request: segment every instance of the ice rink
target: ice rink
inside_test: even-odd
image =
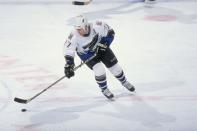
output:
[[[197,19],[197,0],[158,0],[155,4],[149,5],[143,3],[124,0],[93,0],[93,2],[85,6],[76,6],[71,4],[71,0],[0,0],[0,131],[196,131],[197,129]],[[64,75],[64,68],[65,62],[63,54],[63,45],[73,26],[73,18],[80,14],[84,14],[91,21],[96,20],[100,20],[104,21],[114,28],[116,35],[111,47],[117,56],[119,63],[123,68],[128,80],[136,87],[136,93],[131,93],[122,86],[110,73],[106,68],[109,89],[115,94],[115,101],[110,101],[105,98],[101,92],[95,81],[93,72],[84,65],[76,71],[75,77],[63,80],[39,96],[28,104],[20,104],[13,101],[15,97],[26,98],[30,98]],[[81,63],[77,55],[75,61],[76,66]],[[25,113],[20,111],[24,108],[28,110]]]

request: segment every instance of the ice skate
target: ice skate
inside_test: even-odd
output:
[[[130,91],[133,92],[135,91],[135,88],[134,87],[130,82],[126,81],[126,82],[122,84],[122,85]]]
[[[107,97],[108,99],[112,99],[114,96],[110,91],[108,88],[102,90],[103,95]]]

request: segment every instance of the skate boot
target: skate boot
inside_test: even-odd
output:
[[[133,85],[127,81],[126,82],[122,84],[122,85],[130,91],[133,92],[135,91],[135,89]]]
[[[110,91],[108,88],[104,88],[106,89],[102,89],[102,91],[103,95],[107,97],[108,99],[112,99],[114,96]]]

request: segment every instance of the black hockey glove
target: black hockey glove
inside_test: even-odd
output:
[[[64,69],[65,75],[67,78],[73,77],[75,73],[74,72],[74,65],[70,65],[66,64],[64,68],[65,70]]]
[[[68,78],[73,77],[75,73],[74,72],[74,64],[75,66],[74,62],[74,58],[70,56],[65,56],[66,62],[66,64],[64,68],[64,72],[66,77]]]
[[[108,47],[108,45],[106,44],[102,44],[100,43],[97,47],[97,52],[100,53],[105,52]]]

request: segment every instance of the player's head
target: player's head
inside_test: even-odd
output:
[[[88,25],[88,21],[87,18],[82,15],[80,15],[76,17],[75,22],[75,28],[78,32],[80,34],[84,36],[89,33]]]

